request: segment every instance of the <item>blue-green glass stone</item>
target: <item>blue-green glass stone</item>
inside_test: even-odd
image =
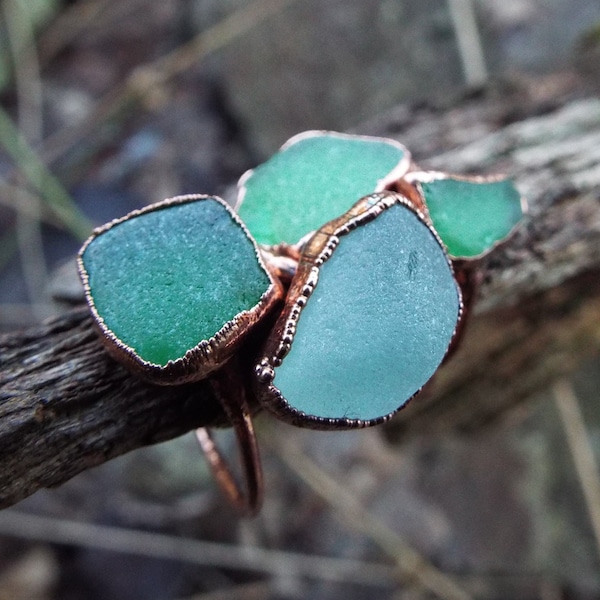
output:
[[[169,204],[121,221],[92,238],[81,255],[81,261],[87,275],[89,291],[95,310],[107,329],[142,360],[153,365],[164,366],[181,358],[203,341],[208,341],[235,316],[256,306],[272,282],[258,260],[254,244],[222,203],[212,198]]]
[[[460,294],[447,258],[438,241],[428,227],[413,211],[402,204],[396,204],[373,220],[342,236],[330,259],[321,266],[317,285],[300,315],[290,351],[275,370],[274,385],[292,408],[313,417],[333,419],[374,420],[391,414],[404,404],[429,380],[440,364],[448,348],[460,315]]]
[[[238,208],[239,214],[258,243],[272,245],[283,242],[293,244],[325,223],[344,213],[361,197],[380,189],[382,181],[393,173],[398,176],[404,175],[409,163],[408,152],[399,144],[391,140],[339,134],[331,132],[309,132],[295,138],[266,162],[248,173],[240,183],[241,204]]]
[[[518,223],[523,215],[520,195],[510,180],[488,181],[465,180],[448,177],[420,183],[433,224],[451,256],[458,258],[472,258],[483,254],[508,235]]]

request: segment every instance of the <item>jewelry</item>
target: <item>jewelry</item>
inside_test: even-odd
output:
[[[173,385],[208,378],[236,434],[245,484],[243,491],[205,428],[195,434],[223,491],[242,514],[255,515],[262,502],[262,473],[250,411],[256,403],[293,425],[321,429],[341,429],[371,426],[388,420],[417,395],[458,342],[473,291],[473,267],[513,233],[526,211],[525,201],[506,177],[464,177],[417,169],[407,149],[394,140],[314,131],[294,136],[273,158],[241,177],[235,212],[219,197],[200,195],[181,196],[148,206],[96,229],[79,253],[78,264],[90,309],[108,351],[138,376],[158,385]]]

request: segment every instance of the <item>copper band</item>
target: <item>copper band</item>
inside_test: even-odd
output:
[[[212,437],[209,428],[200,428],[195,431],[196,437],[207,459],[214,477],[231,504],[244,516],[254,516],[259,512],[263,499],[263,478],[260,457],[251,417],[243,386],[234,372],[226,370],[211,377],[211,383],[236,434],[242,473],[245,490],[240,486]]]

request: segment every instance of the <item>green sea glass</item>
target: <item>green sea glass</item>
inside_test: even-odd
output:
[[[374,219],[341,236],[330,258],[320,266],[317,285],[299,315],[290,349],[279,366],[275,363],[273,384],[292,409],[314,419],[345,419],[367,421],[385,418],[406,403],[428,381],[440,364],[447,350],[460,317],[460,294],[448,260],[435,235],[413,210],[399,203],[386,210]]]
[[[421,182],[420,185],[434,226],[447,248],[449,254],[456,258],[473,258],[483,254],[508,235],[521,219],[523,215],[520,195],[510,180],[486,181],[461,179],[449,177],[445,177]]]
[[[272,283],[257,257],[256,247],[223,203],[213,198],[203,198],[190,201],[162,204],[153,209],[110,225],[90,240],[81,255],[81,261],[87,280],[89,297],[97,314],[110,333],[122,344],[130,348],[141,361],[160,366],[179,360],[203,341],[208,341],[239,313],[253,309]]]
[[[409,153],[403,146],[392,140],[360,136],[351,136],[330,132],[307,132],[293,138],[276,154],[266,162],[245,175],[240,181],[238,212],[257,242],[268,245],[274,245],[283,242],[294,244],[307,234],[345,212],[361,197],[383,188],[386,183],[404,175],[410,163]]]

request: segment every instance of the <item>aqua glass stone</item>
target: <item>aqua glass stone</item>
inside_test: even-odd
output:
[[[383,420],[400,408],[429,380],[444,358],[461,315],[461,296],[448,259],[433,231],[412,208],[399,200],[375,218],[339,235],[339,243],[335,246],[335,237],[318,232],[314,239],[321,235],[324,261],[304,259],[290,290],[304,294],[318,276],[316,286],[307,298],[288,298],[284,312],[275,328],[282,338],[267,343],[267,352],[256,371],[260,382],[258,388],[265,405],[281,416],[299,424],[321,428],[336,426],[358,426]]]
[[[361,197],[380,190],[406,173],[410,163],[410,155],[402,145],[390,139],[312,131],[300,134],[291,139],[269,160],[243,176],[239,183],[238,212],[257,242],[267,245],[275,245],[282,242],[293,244],[325,223],[344,213]]]
[[[160,379],[160,371],[174,366],[166,383],[196,379],[217,366],[230,355],[233,338],[242,334],[272,303],[277,288],[259,257],[257,247],[233,212],[219,199],[201,196],[184,196],[151,206],[101,228],[88,241],[80,253],[80,269],[92,310],[111,347],[140,367],[151,380],[153,373]]]
[[[481,256],[507,237],[523,217],[523,204],[520,194],[509,179],[493,180],[457,178],[441,175],[430,178],[430,174],[424,174],[425,181],[420,181],[420,185],[433,225],[446,246],[448,252],[452,257],[469,259]]]

